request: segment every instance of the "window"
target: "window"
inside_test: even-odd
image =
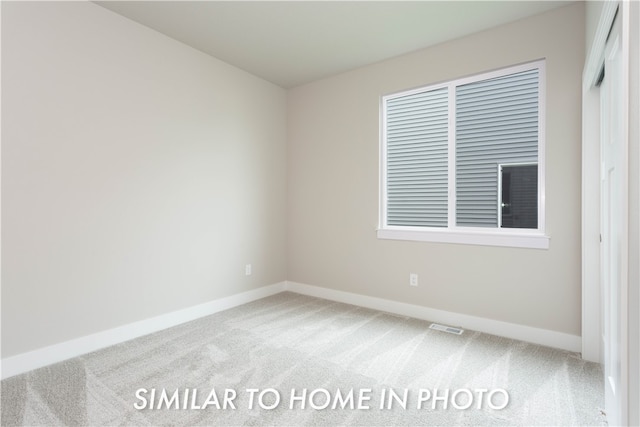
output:
[[[544,60],[444,83],[389,95],[382,98],[381,177],[381,221],[378,238],[541,248],[548,248],[548,238],[544,233]]]
[[[503,228],[518,228],[533,229],[537,228],[538,221],[537,219],[538,215],[537,200],[538,194],[537,187],[538,179],[537,164],[529,165],[500,165],[500,176],[499,193],[501,197],[499,205],[500,212],[499,217],[500,222],[499,226]]]

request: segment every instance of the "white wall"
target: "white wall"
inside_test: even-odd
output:
[[[284,280],[286,273],[285,228],[286,178],[286,95],[281,89],[89,2],[2,2],[2,358]],[[254,275],[245,278],[244,264],[253,263]]]
[[[585,47],[584,3],[570,6],[296,88],[289,93],[288,158],[288,279],[297,282],[576,335],[580,335],[580,189],[581,79]],[[547,59],[546,160],[547,176],[546,211],[547,231],[551,237],[550,250],[535,250],[380,240],[375,237],[378,221],[379,145],[379,102],[381,95],[533,60]],[[408,286],[409,272],[419,273],[420,286],[414,289]]]

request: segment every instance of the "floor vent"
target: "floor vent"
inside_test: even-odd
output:
[[[463,329],[459,328],[442,325],[434,323],[432,323],[428,328],[432,329],[449,333],[458,335],[462,335],[463,331]]]

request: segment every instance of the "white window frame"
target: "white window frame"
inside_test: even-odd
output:
[[[548,249],[550,238],[546,234],[545,214],[546,210],[545,163],[545,95],[546,91],[545,60],[535,61],[432,85],[382,96],[380,100],[380,151],[380,221],[376,236],[380,239],[386,239],[446,243],[528,248],[541,249]],[[539,102],[538,131],[538,229],[468,227],[456,225],[455,152],[456,137],[455,132],[455,90],[457,86],[525,71],[539,69],[539,78],[538,97]],[[393,226],[387,224],[387,140],[386,108],[387,100],[436,89],[448,86],[449,94],[448,175],[448,227],[423,227]]]

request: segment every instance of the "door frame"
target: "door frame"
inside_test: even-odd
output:
[[[582,211],[582,357],[587,360],[599,363],[603,362],[600,284],[600,120],[600,92],[597,85],[604,58],[605,43],[619,5],[618,1],[604,2],[595,36],[589,52],[583,73],[582,102]]]
[[[604,78],[600,87],[601,107],[600,119],[601,133],[601,220],[601,277],[602,315],[603,323],[602,340],[604,347],[604,366],[605,408],[608,424],[613,425],[627,424],[623,420],[622,402],[627,401],[628,363],[628,279],[629,217],[628,134],[624,111],[629,99],[624,83],[629,78],[624,71],[628,69],[623,52],[622,19],[619,15],[614,22],[607,41],[605,52]]]
[[[627,183],[629,241],[625,250],[627,254],[622,261],[624,280],[621,298],[629,304],[622,308],[627,314],[623,313],[623,324],[621,372],[623,393],[618,406],[620,412],[616,418],[623,424],[638,424],[640,420],[636,403],[640,403],[638,384],[640,380],[640,355],[639,346],[640,326],[639,315],[640,298],[639,269],[637,261],[630,262],[638,259],[640,236],[638,232],[640,217],[638,210],[640,182],[637,171],[640,164],[639,148],[638,113],[640,70],[638,64],[640,13],[637,2],[621,1],[604,1],[602,5],[595,36],[588,52],[583,73],[583,86],[582,197],[582,358],[603,363],[600,284],[600,99],[597,85],[604,56],[605,44],[617,10],[622,26],[621,30],[623,65],[623,92],[627,97],[623,103],[624,130],[625,149],[629,155]]]

